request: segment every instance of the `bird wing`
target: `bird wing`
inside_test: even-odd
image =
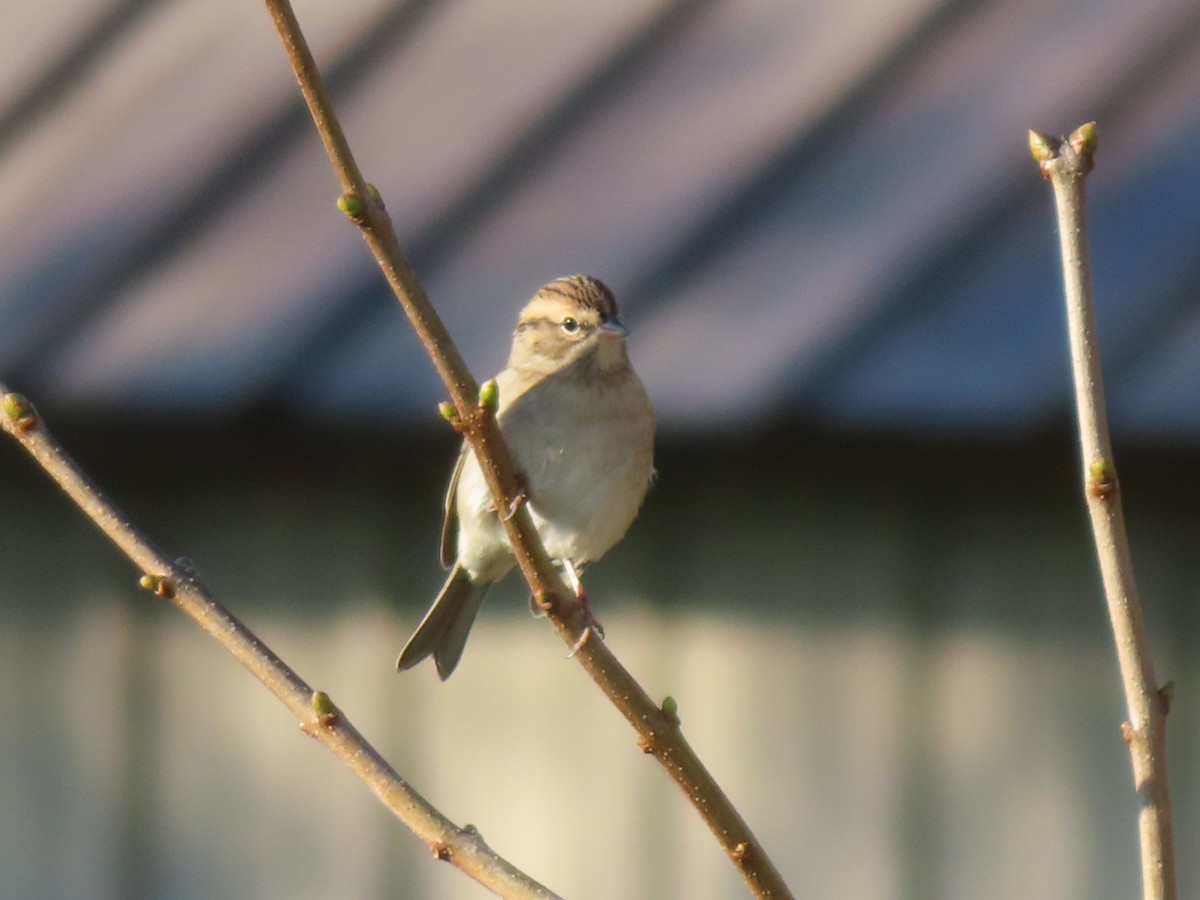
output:
[[[449,484],[445,500],[440,550],[440,560],[443,567],[448,570],[454,566],[457,561],[458,516],[457,509],[457,492],[459,479],[467,456],[470,451],[468,442],[464,441]],[[536,382],[540,376],[521,373],[511,368],[506,368],[497,374],[496,379],[499,390],[499,401],[496,416],[501,422],[507,408]]]
[[[457,491],[459,479],[468,451],[468,444],[464,442],[454,468],[445,499],[444,508],[444,517],[440,545],[440,560],[442,567],[448,570],[456,563],[457,557],[458,518],[457,509]]]

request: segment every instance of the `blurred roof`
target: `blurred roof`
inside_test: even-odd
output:
[[[541,282],[579,270],[604,278],[621,299],[635,361],[668,428],[733,427],[763,417],[793,417],[838,426],[986,432],[1035,429],[1070,415],[1069,377],[1050,194],[1026,151],[1027,128],[1063,133],[1092,118],[1100,121],[1101,151],[1090,184],[1093,251],[1107,381],[1115,424],[1140,435],[1200,435],[1200,8],[1193,0],[847,0],[837,4],[791,0],[612,0],[606,3],[307,0],[296,7],[367,177],[380,188],[417,272],[479,376],[502,365],[516,311]],[[385,421],[428,417],[443,391],[354,230],[333,207],[338,190],[262,4],[174,0],[65,0],[10,8],[0,39],[0,376],[59,408],[226,417],[270,406],[313,417],[348,413]]]

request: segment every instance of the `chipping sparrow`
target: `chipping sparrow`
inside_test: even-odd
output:
[[[597,560],[622,538],[638,512],[652,477],[653,416],[645,388],[629,364],[624,339],[628,332],[617,316],[617,305],[609,289],[596,279],[578,274],[543,285],[520,314],[507,367],[495,377],[499,389],[498,422],[523,482],[533,522],[550,557],[558,563],[579,597],[584,597],[577,575],[587,563]],[[404,671],[432,654],[441,679],[448,678],[460,659],[468,634],[488,588],[511,570],[516,562],[476,458],[464,442],[447,493],[441,543],[441,564],[451,570],[448,580],[399,656],[397,667]]]

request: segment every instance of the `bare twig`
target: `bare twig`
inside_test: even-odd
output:
[[[567,644],[573,646],[586,625],[585,613],[551,563],[524,506],[514,502],[520,490],[510,457],[493,414],[479,401],[477,385],[403,255],[389,219],[376,193],[368,187],[352,156],[291,6],[288,0],[265,0],[343,191],[340,206],[357,225],[447,387],[457,414],[457,423],[478,458],[498,509],[516,509],[516,514],[503,521],[519,567],[535,596]],[[575,656],[639,734],[639,747],[656,757],[689,798],[757,896],[784,898],[792,894],[750,829],[684,739],[676,716],[658,707],[600,640],[587,640]]]
[[[1085,212],[1085,177],[1092,167],[1097,138],[1095,122],[1083,125],[1064,140],[1030,131],[1030,150],[1054,192],[1063,266],[1071,352],[1082,452],[1084,487],[1125,690],[1129,720],[1122,729],[1131,754],[1136,788],[1140,803],[1139,819],[1144,897],[1148,900],[1174,900],[1177,891],[1164,731],[1169,698],[1156,679],[1134,579],[1115,464],[1109,437],[1094,316]]]
[[[175,604],[221,644],[299,719],[303,730],[323,744],[361,780],[387,808],[429,846],[438,859],[447,860],[486,887],[503,897],[548,900],[557,896],[493,852],[474,828],[458,828],[411,788],[349,722],[324,692],[315,691],[213,597],[186,563],[170,560],[152,545],[81,471],[48,431],[29,401],[0,384],[0,429],[10,434],[143,573],[142,586]]]

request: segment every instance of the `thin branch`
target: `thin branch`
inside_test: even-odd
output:
[[[169,560],[110,502],[54,439],[29,401],[0,384],[0,428],[14,438],[79,507],[144,574],[141,585],[173,603],[219,642],[299,719],[302,730],[323,744],[361,780],[387,808],[429,846],[438,859],[446,860],[501,897],[549,900],[557,896],[493,852],[474,828],[459,828],[414,791],[361,735],[324,692],[315,691],[214,598],[185,563]]]
[[[1085,203],[1085,177],[1092,167],[1097,141],[1095,122],[1082,125],[1065,140],[1030,131],[1030,147],[1042,173],[1053,187],[1062,257],[1073,372],[1081,443],[1084,487],[1125,691],[1129,721],[1123,724],[1123,733],[1130,750],[1138,799],[1144,897],[1148,900],[1175,900],[1177,892],[1168,783],[1165,730],[1169,691],[1160,688],[1156,678],[1134,578],[1115,463],[1110,442],[1093,307]]]
[[[456,413],[456,424],[474,450],[499,510],[512,508],[519,493],[514,467],[493,414],[479,401],[477,385],[401,251],[392,225],[375,191],[367,185],[354,160],[297,21],[288,0],[265,0],[344,194],[339,204],[356,224],[449,391]],[[791,898],[789,889],[753,833],[682,736],[674,711],[660,709],[600,640],[586,640],[575,656],[639,734],[639,746],[657,759],[687,795],[757,897]],[[584,612],[550,561],[526,508],[522,506],[504,524],[522,575],[567,645],[573,646],[586,625]]]

